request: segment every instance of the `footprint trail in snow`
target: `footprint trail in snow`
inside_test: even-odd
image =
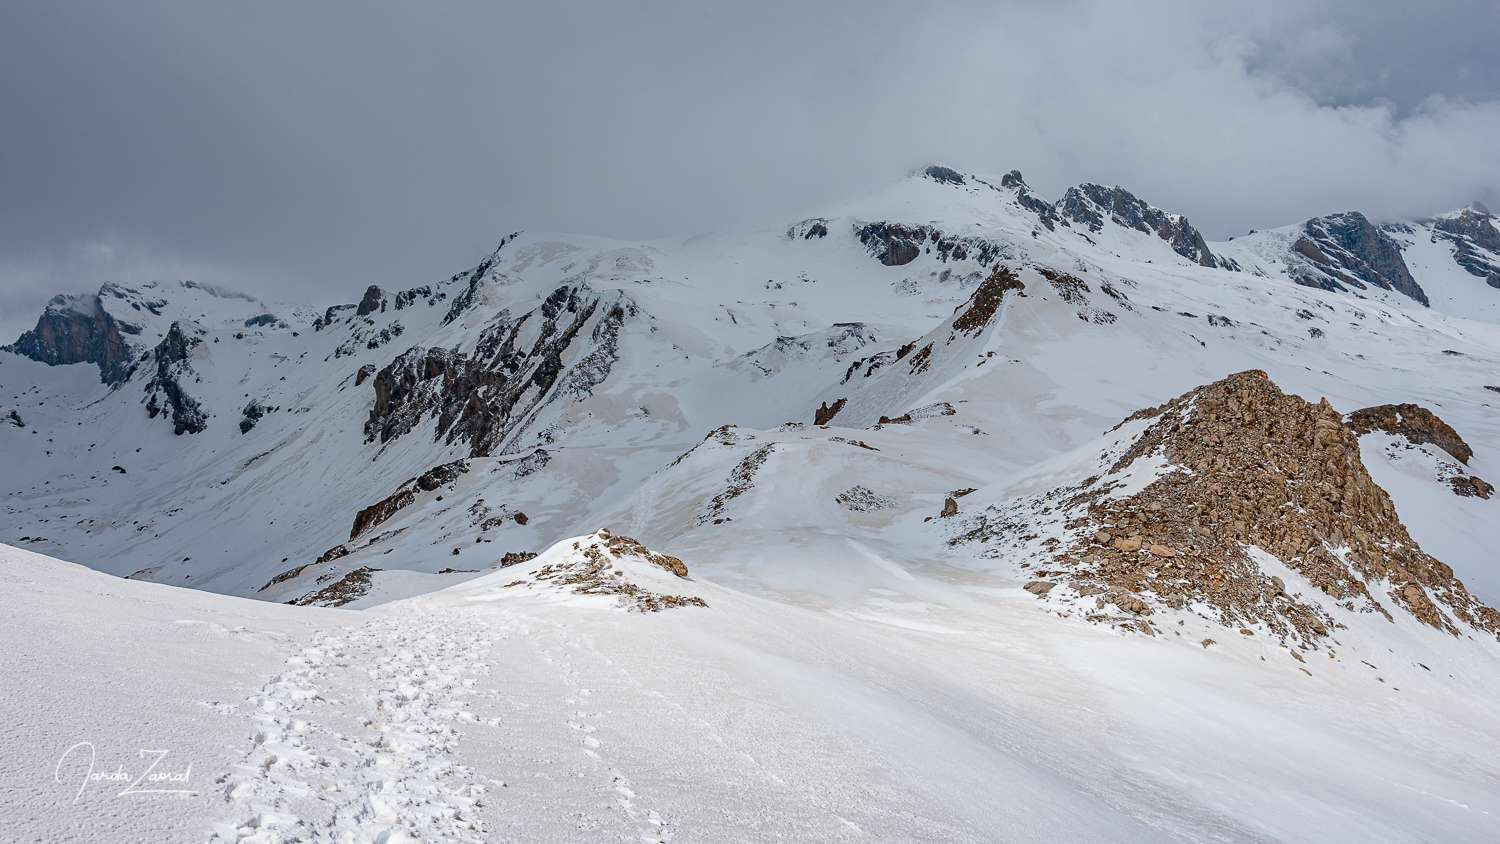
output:
[[[493,642],[507,635],[508,629],[462,612],[403,613],[325,636],[288,660],[285,669],[248,702],[256,722],[251,748],[238,768],[219,780],[233,820],[214,824],[212,843],[279,844],[300,841],[333,844],[394,843],[408,841],[484,842],[479,808],[486,792],[485,782],[474,770],[451,761],[463,726],[479,721],[469,704],[478,677],[488,673],[487,654]]]

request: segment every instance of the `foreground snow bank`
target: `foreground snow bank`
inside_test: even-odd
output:
[[[1198,626],[1154,638],[1123,636],[1053,615],[1023,590],[980,588],[904,571],[832,605],[826,598],[767,600],[704,579],[687,557],[690,582],[661,568],[660,592],[701,598],[708,608],[623,612],[617,596],[579,595],[534,579],[599,536],[568,539],[531,562],[447,590],[358,612],[277,606],[116,579],[26,552],[0,547],[5,613],[3,652],[7,702],[26,729],[6,732],[2,748],[18,773],[0,795],[4,827],[36,840],[466,841],[689,840],[1138,841],[1486,841],[1500,810],[1497,654],[1493,643],[1454,639],[1413,622],[1340,633],[1336,656],[1303,668],[1262,636],[1201,647]],[[98,771],[140,773],[139,749],[171,750],[158,769],[176,775],[192,764],[183,795],[119,794],[124,785],[84,780],[88,759],[76,750],[52,776],[60,756],[81,740],[95,743]],[[629,561],[625,574],[655,577]]]

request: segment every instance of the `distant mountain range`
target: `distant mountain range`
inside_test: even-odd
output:
[[[1500,575],[1480,552],[1497,542],[1484,475],[1500,476],[1491,400],[1500,402],[1500,235],[1479,203],[1437,218],[1376,224],[1354,211],[1211,244],[1187,221],[1116,187],[1082,184],[1052,203],[1033,194],[1018,171],[989,179],[934,165],[866,199],[776,229],[639,243],[539,233],[514,233],[473,269],[397,291],[371,286],[347,305],[285,305],[193,282],[102,286],[96,295],[55,297],[31,329],[0,354],[0,434],[9,462],[0,527],[4,539],[122,576],[281,601],[303,599],[359,570],[361,584],[397,577],[421,592],[526,558],[559,540],[607,525],[756,581],[763,590],[791,588],[732,553],[748,544],[772,554],[798,526],[857,537],[914,566],[932,558],[1024,580],[1043,563],[995,562],[960,535],[1013,509],[1013,479],[1076,452],[1127,417],[1245,370],[1341,412],[1416,403],[1477,447],[1465,461],[1431,445],[1366,447],[1362,466],[1409,521],[1403,528],[1358,529],[1444,563],[1343,567],[1334,595],[1394,576],[1382,609],[1443,607],[1433,624],[1495,626],[1453,576],[1467,578],[1480,598],[1500,598]],[[1170,606],[1146,581],[1063,578],[1087,590],[1108,580],[1126,605]],[[1357,533],[1325,521],[1290,544],[1336,549]],[[1046,555],[1116,529],[1097,520],[1056,533]],[[1272,512],[1236,515],[1238,541],[1259,543]],[[1294,570],[1310,549],[1258,545]],[[1247,562],[1245,587],[1260,596],[1271,575]],[[1256,559],[1222,545],[1223,566]],[[1015,536],[1046,535],[1024,519],[1010,526]],[[1245,604],[1221,600],[1226,625]],[[1197,522],[1223,524],[1230,516],[1208,512]]]

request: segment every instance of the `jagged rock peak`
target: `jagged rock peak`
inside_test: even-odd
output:
[[[1062,219],[1086,226],[1093,232],[1100,232],[1107,218],[1118,225],[1155,235],[1168,242],[1176,253],[1206,267],[1228,266],[1211,253],[1201,235],[1182,215],[1170,214],[1146,203],[1121,187],[1107,188],[1099,184],[1086,183],[1069,189],[1053,208]]]
[[[1266,554],[1276,558],[1345,610],[1390,615],[1390,608],[1405,610],[1424,623],[1455,634],[1464,626],[1500,636],[1500,613],[1474,599],[1446,565],[1422,551],[1403,526],[1388,495],[1370,477],[1361,460],[1358,435],[1325,400],[1315,404],[1282,392],[1262,371],[1252,370],[1197,388],[1161,406],[1137,412],[1120,425],[1146,420],[1104,472],[1057,494],[1066,501],[1051,518],[1066,520],[1067,541],[1053,546],[1045,574],[1086,594],[1134,615],[1150,615],[1154,606],[1184,607],[1195,603],[1213,608],[1227,627],[1261,628],[1312,647],[1336,623],[1322,600],[1300,595],[1263,566]],[[1016,518],[993,507],[973,519],[954,544],[1003,537]],[[1135,494],[1114,497],[1128,475],[1155,470],[1156,478]]]
[[[1289,274],[1298,284],[1334,291],[1373,286],[1402,293],[1428,307],[1428,297],[1412,276],[1404,260],[1400,246],[1392,237],[1375,226],[1360,212],[1347,212],[1306,220],[1288,256]]]
[[[149,397],[146,408],[150,417],[155,418],[159,413],[170,416],[176,435],[199,433],[207,427],[207,416],[198,401],[188,393],[182,385],[193,373],[191,358],[194,349],[202,343],[202,329],[188,331],[181,322],[173,322],[165,337],[151,352],[150,357],[156,364],[155,374],[145,387]]]

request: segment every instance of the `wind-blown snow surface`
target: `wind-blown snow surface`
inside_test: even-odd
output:
[[[1374,634],[1340,631],[1335,656],[1300,666],[1262,638],[1200,646],[1201,628],[1152,639],[1059,620],[1024,591],[912,574],[870,548],[847,548],[842,565],[862,568],[867,589],[839,607],[764,600],[695,573],[678,590],[703,597],[709,607],[626,613],[603,598],[504,585],[575,553],[567,541],[535,560],[444,591],[363,611],[298,609],[119,579],[17,549],[2,548],[5,677],[8,710],[28,714],[2,739],[9,772],[0,805],[9,840],[274,841],[759,841],[1490,841],[1500,807],[1496,643],[1452,638],[1403,617]],[[192,795],[128,793],[130,781],[87,781],[86,741],[94,745],[94,771],[138,776],[150,761],[139,750],[169,751],[155,770],[187,777],[164,785]]]
[[[144,360],[115,388],[89,363],[55,367],[0,351],[0,538],[98,571],[5,549],[7,676],[40,677],[51,699],[10,701],[38,729],[7,732],[5,751],[38,776],[5,787],[1,818],[22,817],[38,839],[203,839],[452,840],[865,840],[1490,840],[1499,808],[1496,642],[1432,631],[1398,608],[1394,621],[1327,608],[1345,627],[1302,661],[1265,635],[1244,636],[1192,611],[1159,609],[1151,639],[1057,615],[1065,600],[1032,596],[1017,558],[949,545],[948,497],[962,510],[1021,498],[1084,469],[1119,440],[1099,437],[1127,415],[1238,371],[1261,368],[1284,390],[1346,410],[1411,401],[1433,409],[1474,447],[1469,473],[1500,483],[1500,330],[1483,305],[1500,290],[1407,249],[1432,309],[1380,288],[1343,293],[1297,286],[1269,265],[1269,237],[1207,246],[1245,271],[1206,268],[1154,234],[1105,220],[1099,229],[1045,223],[1025,189],[919,176],[851,205],[776,230],[639,244],[522,233],[469,273],[325,311],[273,305],[196,286],[163,285],[100,298]],[[1458,497],[1443,481],[1445,456],[1368,435],[1362,457],[1413,536],[1489,604],[1500,604],[1498,501]],[[708,603],[641,615],[568,593],[516,586],[603,525],[685,560],[692,574],[679,593]],[[163,747],[194,763],[195,798],[149,798],[87,788],[47,779],[63,751],[93,741],[101,770]],[[376,568],[356,611],[281,606]],[[170,414],[145,409],[168,379],[199,406],[207,426],[176,436]],[[351,539],[356,513],[403,490],[405,507]],[[425,488],[416,479],[465,457],[468,471]],[[1260,565],[1312,599],[1310,584],[1268,557]],[[820,406],[837,406],[828,426],[810,425]],[[500,569],[510,552],[546,553]]]

